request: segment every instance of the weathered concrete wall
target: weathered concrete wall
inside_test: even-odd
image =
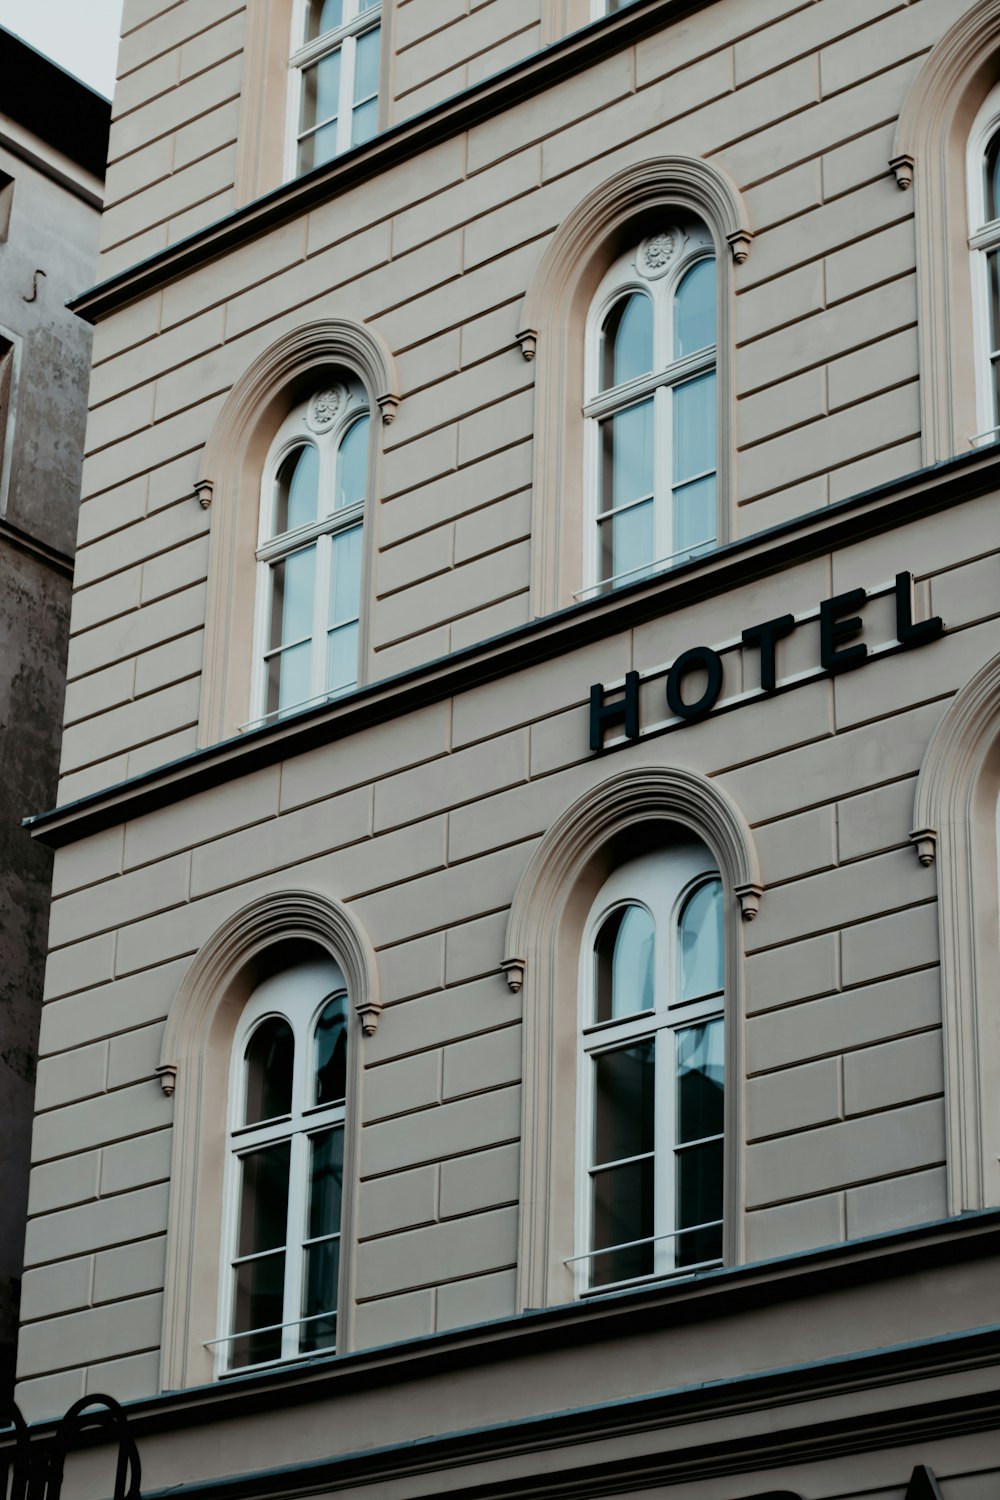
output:
[[[65,676],[72,555],[75,544],[92,331],[65,307],[66,300],[89,285],[96,259],[98,208],[3,143],[12,139],[28,149],[23,130],[0,115],[0,171],[14,180],[8,234],[0,246],[0,348],[11,347],[10,415],[0,436],[0,472],[6,476],[0,492],[0,1034],[0,1398],[12,1381],[21,1271],[36,1050],[46,943],[52,860],[20,828],[24,816],[51,803],[55,790]],[[40,141],[30,147],[59,174],[84,175]]]

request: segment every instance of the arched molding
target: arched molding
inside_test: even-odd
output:
[[[572,1298],[572,1278],[564,1262],[572,1252],[575,1150],[577,981],[583,925],[595,894],[614,866],[643,848],[668,848],[671,827],[694,833],[712,851],[722,876],[726,900],[726,979],[727,1011],[726,1046],[727,1087],[726,1104],[725,1259],[730,1265],[742,1259],[743,1052],[740,1019],[744,1013],[741,893],[762,894],[758,857],[750,830],[739,808],[721,788],[698,774],[680,767],[630,767],[584,794],[558,818],[540,843],[520,881],[510,911],[504,972],[523,987],[523,1078],[518,1307],[552,1305]]]
[[[1000,0],[977,0],[936,43],[913,82],[897,121],[890,164],[903,191],[912,187],[916,251],[921,418],[924,465],[930,464],[968,450],[970,438],[977,432],[974,375],[967,351],[973,347],[965,166],[966,141],[978,108],[1000,74]]]
[[[196,956],[168,1016],[157,1074],[174,1082],[174,1111],[160,1387],[170,1390],[210,1381],[214,1362],[205,1343],[215,1337],[221,1248],[223,1181],[227,1144],[226,1098],[233,1038],[246,1000],[262,978],[316,949],[330,955],[342,969],[359,1026],[349,1046],[348,1125],[346,1133],[342,1232],[347,1260],[341,1337],[347,1347],[353,1338],[353,1219],[355,1210],[357,1131],[360,1109],[362,1035],[374,1030],[380,1009],[377,961],[366,936],[352,915],[331,897],[300,890],[263,895],[227,919]]]
[[[249,716],[252,621],[255,587],[255,553],[261,474],[266,452],[284,416],[312,392],[324,369],[347,367],[363,382],[372,412],[381,411],[383,424],[393,421],[400,401],[394,358],[382,339],[358,321],[345,318],[318,319],[291,330],[262,352],[232,387],[203,452],[195,492],[200,504],[212,511],[200,741],[207,745],[232,735]],[[371,494],[378,494],[379,423],[372,422],[369,466]],[[361,597],[368,597],[374,537],[366,537],[368,559]]]
[[[1000,654],[984,666],[956,695],[928,744],[915,789],[912,839],[923,864],[935,863],[937,872],[949,1210],[952,1214],[1000,1204],[1000,1097],[995,1082],[1000,1049],[1000,1008],[995,1001],[998,952],[997,798],[1000,791]]]
[[[717,267],[719,448],[720,542],[731,534],[732,491],[735,471],[734,304],[733,266],[746,260],[753,236],[748,215],[738,188],[723,170],[698,158],[674,155],[654,158],[627,167],[597,187],[570,212],[551,239],[529,287],[521,310],[519,340],[524,358],[536,361],[535,394],[532,595],[534,613],[540,616],[571,603],[582,582],[583,475],[581,470],[584,330],[589,302],[608,265],[670,210],[695,214],[707,225],[715,241]]]

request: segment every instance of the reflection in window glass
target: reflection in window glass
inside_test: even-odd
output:
[[[366,494],[370,422],[365,415],[354,423],[341,441],[337,466],[337,483],[335,501],[335,509],[341,509],[362,503]]]
[[[319,473],[318,455],[315,448],[310,445],[296,450],[285,459],[279,470],[276,483],[275,510],[273,534],[277,535],[311,523],[316,519],[318,507]]]
[[[1000,217],[1000,131],[998,131],[990,142],[985,155],[985,188],[986,222],[990,223]]]
[[[271,1017],[263,1022],[254,1032],[247,1046],[245,1061],[246,1090],[243,1123],[248,1125],[288,1114],[291,1108],[294,1044],[292,1032],[286,1021],[280,1017]]]
[[[651,916],[645,909],[637,906],[625,906],[611,913],[602,925],[595,947],[595,1021],[604,1022],[652,1009],[653,1005],[653,968],[654,928]]]
[[[318,1105],[343,1102],[346,1091],[347,1030],[347,998],[344,993],[331,998],[320,1014],[315,1031],[315,1088],[314,1103]]]
[[[606,390],[653,371],[653,318],[652,305],[645,295],[634,293],[619,301],[612,309],[605,321],[602,344],[602,389]]]
[[[307,7],[305,31],[305,41],[311,41],[340,26],[344,18],[344,0],[309,0]]]
[[[592,1187],[593,1249],[610,1251],[592,1261],[591,1277],[594,1284],[643,1274],[652,1266],[652,1243],[635,1246],[634,1241],[651,1239],[653,1218],[653,1154],[655,1138],[654,1071],[654,1040],[650,1037],[630,1046],[597,1054],[594,1059],[595,1099]]]
[[[674,339],[674,358],[678,359],[714,345],[716,341],[716,265],[714,259],[702,259],[682,279],[675,294]]]
[[[724,1063],[723,1023],[721,1019],[677,1032],[677,1226],[686,1232],[678,1236],[676,1250],[677,1266],[688,1266],[716,1260],[721,1256],[723,1197]]]
[[[723,987],[723,893],[721,881],[713,880],[697,888],[685,904],[680,920],[681,1000],[688,1000],[721,992]]]

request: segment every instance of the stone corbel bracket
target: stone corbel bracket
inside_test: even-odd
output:
[[[178,1069],[178,1065],[173,1063],[158,1065],[155,1069],[155,1073],[159,1081],[163,1094],[167,1097],[171,1097],[175,1092]]]
[[[727,242],[731,248],[734,264],[741,265],[746,262],[749,257],[751,244],[754,237],[752,231],[747,228],[741,228],[727,234]]]
[[[525,362],[533,361],[537,352],[538,330],[533,328],[524,328],[515,335]]]
[[[381,1002],[369,1000],[364,1002],[360,1002],[354,1007],[360,1022],[363,1033],[366,1037],[374,1036],[377,1031],[382,1008]]]
[[[526,960],[521,957],[511,957],[503,960],[500,965],[500,970],[505,976],[509,989],[514,993],[519,992],[522,988],[526,966]]]
[[[757,916],[764,889],[762,885],[748,882],[734,887],[734,892],[739,902],[741,915],[744,922],[752,922]]]
[[[394,422],[400,403],[400,396],[394,392],[387,392],[377,397],[377,403],[381,412],[383,424],[390,425]]]
[[[915,167],[915,158],[910,154],[904,152],[890,158],[889,165],[895,176],[898,185],[901,190],[906,191],[912,186]]]
[[[919,861],[925,868],[935,863],[938,835],[937,829],[930,827],[925,827],[912,830],[909,837],[916,850]]]
[[[203,478],[196,481],[194,488],[195,495],[202,509],[206,510],[211,506],[214,489],[213,480]]]

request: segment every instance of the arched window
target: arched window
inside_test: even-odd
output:
[[[973,440],[982,443],[996,441],[1000,434],[1000,88],[993,88],[981,108],[970,136],[967,172],[976,368],[977,431]]]
[[[226,1180],[227,1244],[222,1278],[217,1370],[222,1373],[333,1349],[337,1344],[349,1006],[343,974],[331,959],[318,958],[298,963],[260,982],[250,997],[235,1036],[229,1094],[231,1115]]]
[[[350,691],[358,682],[364,522],[369,487],[370,417],[362,383],[346,375],[294,409],[279,428],[264,467],[258,548],[256,683],[252,718],[266,720],[327,697]]]
[[[377,133],[380,60],[380,0],[307,0],[293,7],[292,78],[290,109],[295,123],[289,134],[294,147],[294,166],[289,175],[300,175],[371,139]]]
[[[598,891],[585,929],[580,996],[578,1249],[575,1257],[577,1293],[584,1294],[654,1277],[681,1274],[721,1263],[723,1242],[724,1156],[724,975],[723,886],[711,854],[700,841],[678,834],[668,846],[618,865]]]
[[[679,216],[616,259],[598,288],[588,319],[584,416],[590,541],[585,562],[588,591],[616,586],[688,559],[715,546],[718,534],[718,438],[716,271],[713,240],[707,228],[693,217]]]

